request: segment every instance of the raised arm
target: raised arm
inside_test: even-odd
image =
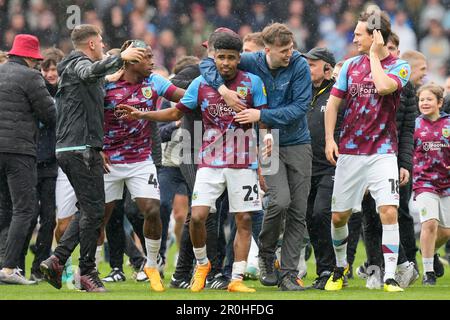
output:
[[[390,94],[396,91],[406,84],[407,80],[403,85],[401,81],[395,74],[387,73],[383,70],[380,59],[381,52],[384,45],[384,41],[381,34],[378,30],[373,30],[374,40],[370,49],[370,59],[371,73],[375,87],[376,87],[378,94],[382,96]],[[404,76],[409,78],[409,72]],[[405,67],[408,68],[409,66]]]
[[[144,55],[145,49],[141,48],[137,48],[129,47],[118,56],[113,55],[109,56],[102,60],[92,63],[89,59],[85,59],[79,62],[75,67],[75,71],[80,79],[87,82],[98,81],[96,80],[100,78],[104,78],[107,74],[112,73],[116,71],[121,67],[124,61],[141,61]]]

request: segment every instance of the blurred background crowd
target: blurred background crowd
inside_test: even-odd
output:
[[[450,0],[379,0],[373,1],[351,0],[210,0],[10,0],[0,0],[0,22],[1,50],[10,50],[15,34],[28,33],[38,36],[43,48],[55,46],[67,53],[71,50],[70,31],[66,23],[70,15],[66,9],[72,5],[78,5],[81,10],[81,23],[100,25],[104,31],[106,49],[118,47],[127,39],[143,39],[154,48],[156,64],[171,70],[178,58],[187,55],[205,56],[206,52],[201,44],[216,27],[227,27],[239,33],[242,37],[251,32],[261,31],[270,21],[285,22],[294,33],[298,50],[304,52],[316,46],[328,47],[335,55],[337,61],[353,56],[357,53],[352,44],[353,32],[360,11],[373,3],[390,14],[394,32],[399,35],[401,52],[408,50],[420,50],[428,59],[429,69],[428,78],[442,85],[450,70]]]

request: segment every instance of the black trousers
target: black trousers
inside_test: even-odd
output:
[[[25,271],[25,259],[27,254],[30,241],[39,218],[40,227],[38,231],[38,235],[36,241],[36,251],[31,270],[32,273],[40,271],[39,270],[40,263],[50,256],[53,239],[54,231],[56,224],[56,204],[55,199],[56,177],[39,177],[37,185],[37,196],[35,216],[31,224],[21,257],[20,268]]]
[[[19,267],[22,253],[35,212],[36,198],[36,189],[37,177],[36,158],[32,156],[18,154],[0,153],[0,232],[3,233],[8,230],[6,241],[2,250],[4,253],[2,267],[9,268],[14,268]]]
[[[80,244],[80,258],[79,262],[80,274],[83,275],[95,269],[95,257],[97,241],[100,233],[100,228],[104,218],[104,207],[105,201],[103,173],[103,163],[99,151],[89,148],[83,151],[78,151],[62,152],[57,154],[58,163],[61,168],[66,174],[75,192],[77,199],[77,205],[79,212],[74,216],[54,253],[59,258],[62,263],[66,262],[78,244]]]
[[[125,252],[129,256],[130,262],[134,268],[139,268],[145,259],[142,254],[136,246],[131,238],[131,235],[125,233],[124,226],[124,216],[126,215],[131,224],[132,221],[133,230],[137,230],[136,234],[140,234],[143,238],[143,218],[139,211],[134,209],[133,206],[137,209],[136,205],[132,201],[128,191],[125,190],[123,199],[116,201],[115,207],[108,223],[106,226],[106,235],[108,242],[110,253],[110,259],[109,261],[111,268],[118,268],[123,271],[123,257]],[[143,248],[145,253],[145,242],[143,242]],[[132,210],[125,210],[125,207]]]
[[[331,205],[334,181],[333,175],[321,175],[311,177],[311,189],[308,199],[307,216],[306,216],[308,231],[311,243],[313,247],[316,261],[316,272],[318,276],[325,271],[333,271],[336,261],[331,236]],[[347,248],[347,258],[349,265],[353,264],[357,247],[361,232],[361,220],[359,212],[351,215],[348,225],[349,233]]]

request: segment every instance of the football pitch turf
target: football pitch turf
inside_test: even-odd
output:
[[[438,279],[436,287],[425,287],[421,284],[422,276],[410,287],[401,293],[386,293],[381,290],[370,290],[365,287],[365,280],[359,279],[355,273],[355,278],[349,280],[349,286],[338,292],[329,292],[312,289],[301,292],[281,292],[275,287],[264,287],[257,281],[245,281],[248,285],[256,289],[256,293],[246,294],[229,293],[225,291],[207,289],[199,293],[192,293],[188,290],[169,288],[170,278],[174,269],[173,264],[174,246],[170,251],[164,282],[167,290],[161,294],[150,291],[148,282],[141,283],[135,282],[132,278],[132,269],[126,265],[124,270],[127,278],[127,282],[105,284],[108,292],[104,293],[85,293],[70,288],[65,284],[61,290],[55,289],[45,282],[31,286],[22,286],[0,285],[0,300],[450,300],[450,269],[448,265],[445,266],[445,275]],[[314,256],[308,260],[308,274],[304,280],[306,286],[310,286],[315,277],[315,271]],[[360,244],[358,248],[354,269],[362,263],[365,256],[364,247]],[[109,265],[103,261],[100,265],[101,278],[105,276],[110,272]],[[27,255],[27,266],[31,266],[32,253]],[[419,269],[422,269],[421,260],[418,254]]]

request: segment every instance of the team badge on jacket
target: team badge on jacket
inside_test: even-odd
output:
[[[152,88],[150,87],[144,87],[140,90],[142,90],[142,93],[145,98],[150,99],[152,96]]]

